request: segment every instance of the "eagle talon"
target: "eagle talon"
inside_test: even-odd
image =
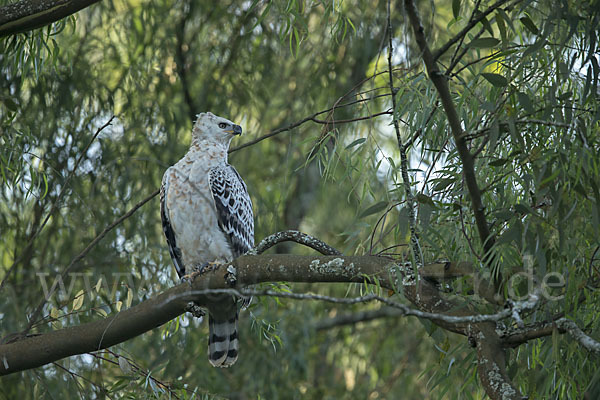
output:
[[[199,275],[203,273],[204,271],[211,263],[203,263],[205,264],[200,264],[193,267],[192,268],[192,274],[196,274]]]
[[[183,283],[187,283],[190,287],[192,286],[193,278],[192,274],[189,274],[185,275],[180,278],[180,282]]]
[[[221,263],[217,261],[211,261],[213,262],[208,262],[205,266],[207,271],[214,271],[218,269],[221,265],[223,263]]]
[[[216,261],[212,261],[214,262],[209,262],[192,267],[190,273],[183,276],[180,279],[181,283],[186,282],[191,286],[193,281],[196,277],[205,273],[211,271],[217,270],[222,264]]]
[[[189,302],[186,307],[184,311],[190,312],[193,316],[202,320],[202,319],[206,314],[204,310],[199,306],[193,302]]]

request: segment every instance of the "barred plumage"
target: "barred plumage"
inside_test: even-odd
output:
[[[246,185],[239,174],[234,167],[228,164],[224,164],[212,168],[209,173],[209,180],[219,218],[219,225],[223,231],[228,236],[235,257],[243,254],[250,250],[254,245],[254,224],[251,199],[248,194]]]
[[[196,268],[215,262],[228,262],[246,252],[254,246],[254,226],[252,204],[245,184],[235,169],[227,163],[227,152],[231,139],[242,132],[241,127],[225,119],[209,113],[199,114],[192,133],[192,143],[188,152],[181,160],[164,173],[161,189],[161,218],[171,257],[180,277],[190,273]],[[238,335],[237,331],[238,311],[237,299],[228,295],[217,295],[209,304],[209,360],[213,366],[228,367],[238,359]]]

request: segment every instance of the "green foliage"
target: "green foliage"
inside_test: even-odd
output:
[[[230,158],[247,183],[254,202],[257,240],[279,230],[300,228],[348,254],[380,254],[409,259],[408,215],[397,140],[390,113],[364,120],[359,118],[390,110],[401,122],[401,142],[409,144],[410,184],[417,201],[417,226],[425,260],[461,260],[481,265],[483,255],[459,159],[441,103],[424,70],[401,8],[393,8],[395,110],[391,110],[385,52],[386,2],[354,1],[279,2],[139,1],[115,0],[94,5],[71,18],[33,32],[0,39],[0,233],[0,279],[7,280],[0,297],[1,336],[22,330],[47,289],[56,283],[60,290],[50,298],[32,332],[44,332],[114,314],[172,285],[176,279],[161,231],[157,199],[150,201],[110,232],[61,280],[56,278],[101,231],[157,188],[164,170],[185,154],[195,114],[209,110],[244,125],[245,142],[324,110],[316,119],[330,123],[308,122],[231,154]],[[551,272],[564,278],[547,290],[558,299],[546,302],[535,318],[562,312],[593,337],[600,338],[597,249],[600,223],[600,129],[597,3],[518,1],[514,7],[496,9],[439,58],[446,74],[472,152],[488,221],[495,236],[493,272],[506,277],[505,295],[524,295],[530,281],[509,278],[519,271],[540,281]],[[240,316],[240,361],[228,371],[211,368],[206,359],[206,325],[186,315],[111,350],[73,358],[1,379],[0,398],[252,398],[481,398],[484,393],[477,376],[476,357],[465,341],[424,320],[389,318],[319,331],[314,328],[319,320],[371,308],[261,298]],[[508,351],[510,377],[531,398],[578,398],[599,393],[597,361],[568,336],[555,334]],[[468,24],[478,3],[480,12],[491,5],[492,1],[417,2],[433,49],[439,47]],[[357,296],[381,288],[370,285],[274,285],[273,290],[323,293],[336,296]],[[471,283],[456,280],[451,295],[479,306],[469,295]],[[309,251],[283,243],[271,251],[300,253]],[[93,140],[94,133],[114,115],[116,119]]]

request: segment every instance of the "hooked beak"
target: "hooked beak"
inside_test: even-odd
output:
[[[225,132],[230,133],[236,135],[241,135],[242,133],[242,127],[238,125],[233,125],[233,129]]]

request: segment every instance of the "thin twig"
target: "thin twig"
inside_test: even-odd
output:
[[[404,304],[389,299],[389,297],[385,297],[374,294],[351,298],[342,298],[310,293],[279,292],[270,289],[261,291],[244,289],[240,290],[236,289],[205,289],[201,290],[192,290],[185,294],[194,296],[220,294],[230,294],[235,296],[244,297],[252,296],[253,297],[267,297],[288,298],[296,300],[314,300],[332,303],[349,305],[367,303],[374,301],[378,301],[401,311],[403,316],[413,316],[434,321],[440,321],[452,324],[457,324],[489,322],[496,322],[519,314],[526,311],[535,309],[539,301],[540,297],[536,292],[528,296],[527,300],[516,302],[512,302],[510,307],[493,314],[478,314],[462,316],[456,316],[438,313],[427,312],[411,308]],[[164,301],[173,301],[175,298],[170,298]]]
[[[132,207],[131,209],[107,226],[75,257],[71,261],[61,274],[63,278],[73,267],[77,263],[83,259],[111,230],[135,213],[137,210],[153,198],[161,191],[158,189]],[[31,316],[27,327],[21,334],[23,335],[28,333],[31,328],[36,322],[38,317],[47,301],[53,294],[58,287],[53,286],[48,293],[39,304]]]
[[[381,235],[379,240],[378,241],[374,243],[374,237],[378,228],[379,224],[383,222],[382,227],[382,231],[385,224],[384,219],[392,210],[403,203],[405,202],[403,201],[399,202],[397,202],[388,207],[388,208],[385,213],[382,214],[379,218],[374,227],[370,236],[370,243],[369,250],[368,254],[372,254],[373,249],[376,244],[381,240]]]
[[[377,95],[364,99],[358,99],[344,104],[338,105],[339,101],[349,95],[353,91],[349,91],[336,101],[333,107],[314,113],[307,117],[293,123],[285,127],[276,129],[267,134],[266,134],[248,142],[230,149],[229,154],[258,143],[264,140],[284,132],[289,131],[309,121],[317,122],[313,120],[321,114],[330,113],[335,109],[350,106],[359,103],[368,102],[377,98],[389,96],[389,93],[385,93]],[[362,80],[359,84],[355,85],[352,90],[364,83],[380,75],[389,72],[387,71],[380,71]],[[337,123],[334,121],[327,121],[327,123]],[[403,68],[397,68],[393,70],[403,70]],[[371,92],[374,89],[371,89],[365,92]],[[317,121],[323,124],[325,121]],[[348,120],[344,122],[355,122]]]
[[[403,255],[405,256],[407,252],[399,253],[391,253],[387,251],[390,250],[395,249],[401,247],[406,247],[409,245],[405,244],[398,244],[390,246],[389,246],[379,251],[378,253],[374,254],[374,255],[378,256],[394,254],[392,255]]]
[[[79,378],[88,383],[102,390],[106,390],[103,386],[98,384],[90,379],[87,378],[79,374],[68,369],[57,362],[53,362],[52,364],[66,372],[70,374],[78,386],[78,387],[82,387],[82,385],[78,382],[76,378]],[[108,396],[109,400],[112,397]]]
[[[446,77],[439,71],[435,58],[431,52],[425,37],[424,30],[413,1],[405,0],[405,6],[414,34],[425,64],[429,78],[435,86],[447,117],[462,164],[464,177],[471,200],[473,212],[476,222],[480,239],[485,251],[486,258],[490,255],[495,239],[491,233],[488,225],[480,189],[477,182],[473,157],[468,148],[465,139],[460,119],[451,95]],[[501,278],[498,273],[494,283],[499,286]],[[506,2],[503,0],[497,4]]]
[[[451,59],[451,64],[448,68],[445,74],[449,74],[449,73],[453,67],[462,58],[462,54],[460,57],[457,57],[460,48],[466,36],[466,34],[462,35],[456,47],[453,55]],[[481,2],[481,0],[477,0],[474,6],[467,24],[471,23],[473,20]]]
[[[435,61],[449,49],[453,45],[460,40],[476,25],[485,18],[489,14],[510,1],[511,0],[500,0],[494,4],[487,9],[469,22],[463,29],[447,42],[437,50],[434,52],[433,59]],[[515,4],[521,0],[516,0]]]
[[[51,208],[42,223],[32,235],[31,235],[25,248],[8,269],[0,285],[0,292],[2,290],[16,266],[23,258],[27,254],[31,251],[34,241],[41,232],[49,220],[58,208],[61,199],[66,191],[70,181],[74,175],[80,163],[91,145],[102,131],[111,124],[115,116],[113,115],[105,124],[98,128],[85,148],[81,152],[75,163],[73,168],[62,185],[62,187]]]
[[[497,56],[501,53],[503,52],[503,50],[499,50],[478,58],[467,63],[463,65],[453,73],[450,73],[450,66],[449,68],[446,72],[451,78],[455,77],[461,73],[464,70],[471,66],[487,59],[489,59],[493,58]]]
[[[389,85],[392,96],[392,117],[401,159],[401,172],[406,199],[409,212],[409,224],[412,249],[414,259],[417,265],[423,265],[423,258],[420,246],[416,223],[416,203],[410,187],[410,180],[408,174],[408,162],[406,153],[407,148],[403,145],[397,115],[397,107],[393,82],[392,64],[393,46],[392,38],[393,32],[391,21],[391,0],[387,1],[387,12],[388,50],[388,57]]]
[[[316,119],[316,116],[331,110],[318,112],[301,120],[282,128],[279,128],[267,134],[243,144],[240,145],[229,150],[229,154],[253,145],[272,137],[280,133],[291,130],[307,122],[311,121],[316,123],[325,125],[334,124],[342,124],[354,122],[371,119],[383,115],[388,115],[392,113],[392,111],[385,111],[366,116],[349,119],[333,121]]]
[[[159,380],[151,375],[150,371],[147,371],[138,366],[133,360],[129,358],[119,354],[113,352],[109,349],[105,349],[97,352],[91,352],[85,353],[99,360],[107,362],[121,368],[121,366],[118,361],[115,361],[103,356],[102,357],[102,353],[107,353],[114,357],[118,360],[120,357],[124,358],[133,371],[139,376],[143,378],[148,378],[156,383],[158,386],[163,388],[168,391],[170,396],[172,396],[176,399],[181,398],[177,396],[175,391],[171,387],[171,386]],[[187,392],[191,394],[191,390],[184,388]]]
[[[463,58],[468,51],[469,51],[469,47],[466,47],[461,50],[460,48],[460,44],[459,44],[456,49],[455,56],[446,70],[446,74],[448,77],[450,73]],[[474,35],[473,40],[477,39],[483,34],[485,30],[485,26],[482,26],[478,32]],[[460,49],[460,54],[456,55],[456,54]]]
[[[429,167],[422,186],[421,193],[422,194],[423,194],[426,188],[432,173],[434,172],[434,168],[437,163],[443,154],[445,154],[443,150],[449,142],[449,138],[447,138],[442,145],[437,153],[432,160],[430,168]]]
[[[404,144],[405,149],[406,149],[410,148],[422,133],[425,127],[427,127],[436,111],[438,110],[439,100],[436,100],[435,104],[432,108],[425,122],[415,133],[409,140],[408,142]]]

